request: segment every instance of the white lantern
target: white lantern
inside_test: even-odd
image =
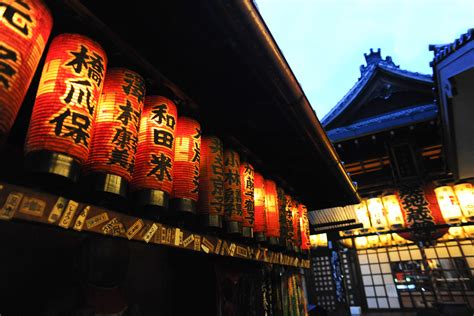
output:
[[[446,222],[455,222],[460,221],[462,217],[462,213],[454,193],[453,189],[449,186],[442,186],[434,189],[437,199],[442,215]]]
[[[471,183],[462,183],[454,186],[454,190],[461,209],[465,217],[470,220],[474,220],[474,189]]]
[[[387,219],[391,229],[399,229],[404,227],[404,221],[403,216],[399,202],[399,201],[396,195],[392,194],[391,195],[387,195],[383,197],[382,196],[383,206],[384,206],[387,213]]]
[[[387,221],[384,213],[384,209],[382,201],[380,198],[372,198],[367,200],[367,205],[369,212],[371,220],[372,226],[377,230],[386,230],[388,225],[387,226]]]
[[[356,215],[358,222],[362,224],[363,225],[363,229],[361,229],[366,231],[366,230],[370,229],[370,220],[366,203],[367,202],[363,201],[359,204],[354,205],[354,207]]]
[[[363,236],[359,237],[356,237],[355,240],[355,244],[357,249],[363,249],[367,248],[368,244],[368,242],[367,237]]]

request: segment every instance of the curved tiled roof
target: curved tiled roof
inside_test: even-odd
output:
[[[433,60],[430,64],[432,66],[437,63],[443,60],[452,53],[456,51],[469,42],[474,39],[474,28],[471,28],[452,43],[448,44],[436,45],[430,45],[429,48],[432,52],[433,51],[435,56]]]

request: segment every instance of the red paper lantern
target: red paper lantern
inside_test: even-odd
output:
[[[265,205],[266,227],[266,235],[268,240],[271,245],[277,245],[280,234],[279,212],[279,208],[277,198],[277,190],[276,183],[271,180],[265,180]]]
[[[86,162],[89,152],[92,128],[97,106],[102,89],[107,62],[107,57],[100,45],[84,36],[75,34],[61,34],[52,41],[46,58],[37,93],[25,146],[25,152],[30,153],[44,151],[62,154],[72,159],[81,165]]]
[[[404,215],[405,227],[410,228],[416,228],[413,232],[397,233],[404,238],[416,242],[423,242],[429,244],[431,244],[448,232],[448,228],[444,228],[433,230],[424,230],[423,228],[446,223],[441,213],[434,190],[435,186],[430,183],[422,185],[417,185],[401,188],[397,195]]]
[[[52,28],[52,17],[47,7],[39,0],[34,1],[30,0],[17,1],[13,0],[3,0],[0,5],[0,145],[4,142],[14,122],[39,62]]]
[[[199,123],[194,119],[187,117],[179,117],[177,125],[175,148],[175,161],[173,173],[174,174],[173,197],[174,209],[179,212],[196,213],[196,203],[198,199],[199,187],[200,156],[201,140],[201,128]]]
[[[299,208],[300,221],[301,243],[301,249],[306,251],[310,249],[310,233],[309,229],[308,212],[306,206],[300,203]]]
[[[293,242],[295,250],[298,251],[301,249],[301,237],[299,221],[299,203],[295,200],[293,198],[292,212],[292,216],[293,236]]]
[[[202,217],[204,226],[222,228],[222,218],[224,215],[224,183],[223,146],[222,142],[219,138],[212,136],[204,136],[202,140],[200,166],[198,210]]]
[[[287,232],[287,249],[288,247],[290,251],[294,249],[294,239],[293,218],[293,201],[291,196],[289,195],[285,195],[286,205],[286,211],[285,216]]]
[[[135,162],[135,154],[137,150],[139,124],[145,95],[145,84],[143,78],[135,72],[125,69],[119,68],[109,69],[106,75],[100,101],[97,107],[95,123],[94,124],[89,155],[85,168],[86,173],[110,174],[123,178],[129,183],[131,180]],[[119,178],[113,177],[116,183],[123,183]]]
[[[287,236],[286,215],[286,211],[287,203],[284,190],[280,187],[277,187],[277,194],[279,209],[280,234],[279,243],[282,246],[286,248],[287,246]]]
[[[225,193],[224,197],[225,217],[228,232],[234,234],[242,234],[242,224],[243,220],[242,215],[242,207],[240,173],[240,158],[238,153],[232,150],[225,150],[224,155],[224,183]]]
[[[167,209],[168,205],[169,196],[172,192],[173,184],[174,165],[177,122],[178,113],[175,104],[170,100],[162,96],[147,96],[141,117],[138,138],[137,152],[135,162],[135,166],[131,183],[131,189],[134,193],[135,198],[139,205],[150,205]]]
[[[254,205],[254,169],[252,165],[247,162],[243,162],[240,166],[240,172],[241,193],[243,224],[243,237],[253,238],[254,214],[255,210]]]
[[[265,241],[266,239],[265,233],[266,227],[265,202],[265,182],[263,177],[260,173],[256,172],[254,174],[254,202],[255,206],[254,221],[254,230],[255,238],[259,241]]]

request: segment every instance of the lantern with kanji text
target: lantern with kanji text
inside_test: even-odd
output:
[[[254,214],[255,210],[254,195],[254,169],[252,165],[245,161],[241,163],[240,168],[241,195],[242,196],[241,201],[243,221],[242,233],[243,237],[248,238],[253,238]]]
[[[175,137],[178,115],[176,105],[169,99],[163,96],[146,96],[139,127],[137,151],[131,184],[131,188],[136,204],[141,207],[152,217],[158,216],[164,211],[168,209],[169,201],[173,186],[173,174],[175,151]]]
[[[455,185],[454,186],[454,190],[459,204],[464,216],[470,221],[474,221],[474,189],[471,183],[460,183]]]
[[[445,185],[446,186],[441,186],[434,189],[436,196],[443,218],[448,222],[457,222],[461,220],[462,216],[462,212],[453,190],[451,186]]]
[[[254,174],[254,203],[255,207],[254,220],[254,234],[255,238],[258,242],[262,242],[266,241],[265,228],[266,230],[265,205],[265,184],[263,176],[260,173],[256,172]]]
[[[292,251],[294,250],[293,229],[293,214],[292,207],[293,203],[292,198],[291,196],[286,194],[285,196],[286,204],[285,216],[286,224],[286,246],[287,250]]]
[[[47,41],[51,31],[53,22],[51,15],[48,9],[41,0],[5,0],[0,3],[0,145],[4,142],[15,120],[22,103],[44,50]]]
[[[266,227],[266,237],[269,244],[276,247],[279,243],[280,231],[279,214],[279,210],[277,196],[277,188],[276,183],[272,180],[265,179],[265,205]]]
[[[228,149],[224,151],[224,185],[225,191],[224,198],[225,220],[227,232],[230,234],[242,234],[242,222],[243,224],[242,211],[241,181],[240,174],[240,157],[238,153],[233,150]]]
[[[284,249],[288,248],[287,247],[287,234],[286,215],[286,211],[287,205],[286,196],[284,191],[282,187],[277,187],[277,192],[279,211],[280,230],[280,234],[279,245]]]
[[[195,214],[199,191],[199,177],[201,149],[201,126],[195,119],[183,116],[178,118],[175,142],[175,151],[173,175],[173,187],[171,204],[174,211],[184,214]]]
[[[374,228],[377,230],[386,230],[388,225],[387,226],[387,221],[385,215],[385,211],[381,199],[377,197],[373,198],[371,198],[367,200],[367,208],[368,208],[371,220],[372,226]]]
[[[301,243],[301,248],[303,251],[307,251],[310,249],[310,245],[309,238],[310,232],[308,216],[308,212],[306,206],[302,204],[301,203],[299,207],[300,219]]]
[[[87,175],[88,182],[93,184],[94,190],[126,196],[128,189],[128,183],[131,181],[135,163],[135,155],[137,150],[139,126],[145,95],[145,86],[143,78],[131,70],[120,68],[112,68],[107,71],[100,100],[97,107],[96,114],[90,146],[89,156],[84,168]]]
[[[81,166],[86,162],[89,152],[92,128],[103,85],[107,62],[107,58],[104,51],[99,44],[84,36],[75,34],[61,34],[54,38],[49,48],[39,85],[33,110],[25,146],[25,151],[27,155],[27,164],[32,171],[56,174],[76,181]]]
[[[404,224],[403,214],[402,213],[401,209],[400,204],[396,195],[392,194],[390,194],[382,197],[383,205],[387,213],[387,220],[389,225],[391,229],[398,229],[403,228]]]
[[[221,140],[214,136],[202,136],[200,165],[199,188],[198,213],[201,219],[203,226],[211,228],[222,228],[224,212],[224,185],[223,144]]]
[[[365,201],[361,201],[361,203],[354,205],[354,208],[357,219],[359,223],[363,225],[363,227],[360,231],[364,232],[368,231],[371,227],[370,219],[368,211],[366,202]]]

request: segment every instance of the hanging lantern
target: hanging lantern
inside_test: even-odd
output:
[[[454,186],[454,190],[461,209],[465,217],[470,221],[474,221],[474,189],[471,183],[461,183]]]
[[[458,203],[455,196],[453,189],[449,186],[441,186],[434,189],[436,196],[443,218],[448,222],[456,222],[460,221],[462,217],[462,213]]]
[[[293,200],[292,212],[293,238],[294,249],[296,252],[300,252],[301,248],[301,235],[299,221],[299,208],[298,210],[299,203],[295,200]]]
[[[0,146],[4,143],[18,113],[41,57],[52,28],[53,21],[50,13],[48,9],[41,0],[26,0],[20,1],[16,0],[4,0],[0,5]]]
[[[366,249],[368,246],[368,241],[366,236],[359,236],[361,237],[356,237],[354,241],[357,249]]]
[[[396,233],[392,233],[392,244],[395,245],[403,245],[407,243],[407,240],[398,234]]]
[[[351,248],[353,247],[352,238],[343,238],[338,241],[343,245],[343,246],[347,248]],[[356,230],[346,230],[344,231],[340,231],[339,234],[342,237],[351,237],[356,234]]]
[[[312,248],[323,247],[327,247],[328,245],[327,235],[324,233],[322,234],[314,234],[309,236],[309,239],[310,245]]]
[[[372,198],[367,200],[367,205],[369,212],[371,220],[372,226],[377,230],[386,230],[388,225],[387,226],[387,221],[384,212],[382,201],[380,198]]]
[[[354,205],[356,216],[359,223],[363,225],[363,227],[360,232],[365,232],[369,230],[371,228],[370,219],[368,211],[366,202],[362,200],[360,204],[358,204]]]
[[[286,240],[287,250],[292,251],[294,250],[294,241],[293,218],[293,214],[292,207],[293,203],[292,199],[290,195],[285,195],[286,205],[285,215],[286,225]]]
[[[277,194],[279,210],[280,233],[279,245],[282,247],[286,249],[287,245],[287,236],[286,215],[286,211],[287,203],[285,194],[284,190],[280,187],[277,187]]]
[[[219,138],[212,136],[204,136],[202,139],[200,168],[199,185],[199,189],[198,212],[202,220],[202,224],[207,227],[214,228],[222,228],[222,221],[224,214],[224,177],[223,146],[222,142]]]
[[[254,174],[254,201],[255,205],[254,222],[254,233],[255,239],[259,242],[263,242],[266,240],[265,233],[266,227],[265,204],[265,184],[263,176],[260,173],[256,172]]]
[[[306,206],[302,204],[300,204],[300,221],[301,241],[301,247],[303,251],[306,251],[310,249],[310,244],[309,239],[310,233],[308,216],[308,212]]]
[[[379,237],[379,241],[381,246],[389,246],[391,241],[391,235],[389,234],[380,234]]]
[[[379,236],[377,235],[369,235],[368,237],[367,235],[368,246],[371,247],[378,247],[379,245]]]
[[[404,221],[403,216],[397,196],[393,194],[389,195],[387,195],[382,197],[383,205],[385,208],[387,212],[387,219],[391,229],[398,229],[403,228],[404,224]]]
[[[126,196],[128,184],[131,180],[134,167],[138,140],[138,132],[145,92],[145,86],[143,78],[134,72],[126,69],[114,68],[107,71],[100,101],[97,107],[96,114],[90,146],[89,156],[84,168],[95,190]]]
[[[225,193],[224,197],[225,217],[227,232],[231,234],[242,234],[242,224],[243,220],[242,215],[242,207],[240,175],[240,157],[234,150],[224,150],[224,183]]]
[[[167,210],[170,196],[173,186],[173,177],[175,150],[175,138],[178,115],[176,105],[170,100],[162,96],[146,96],[141,118],[138,135],[138,143],[134,169],[131,184],[131,188],[136,204],[149,210],[148,214],[152,217],[159,215],[158,210]]]
[[[467,226],[462,226],[463,229],[465,234],[469,237],[471,238],[474,237],[474,226],[472,225],[465,225]]]
[[[198,199],[199,187],[200,154],[201,142],[201,125],[195,120],[188,117],[178,117],[175,142],[175,153],[173,175],[172,205],[174,210],[186,214],[192,214],[196,213],[196,203]]]
[[[278,245],[278,242],[280,235],[279,216],[277,198],[277,188],[275,182],[270,180],[265,179],[265,204],[266,226],[266,236],[268,241],[270,245],[274,246]]]
[[[243,228],[242,233],[243,237],[249,238],[253,238],[254,213],[255,209],[254,200],[254,169],[252,165],[247,162],[243,162],[240,166],[240,171],[241,195],[241,199],[243,222]]]
[[[92,128],[97,106],[102,89],[107,62],[107,57],[100,45],[86,37],[75,34],[61,34],[53,39],[48,52],[39,85],[33,110],[25,146],[29,167],[36,171],[56,174],[74,180],[76,179],[81,165],[86,162],[89,152]]]
[[[459,239],[464,237],[464,232],[462,227],[450,227],[448,233],[448,234],[450,237],[450,239]]]
[[[310,243],[312,248],[317,248],[318,246],[318,236],[314,234],[315,235],[310,235]]]

